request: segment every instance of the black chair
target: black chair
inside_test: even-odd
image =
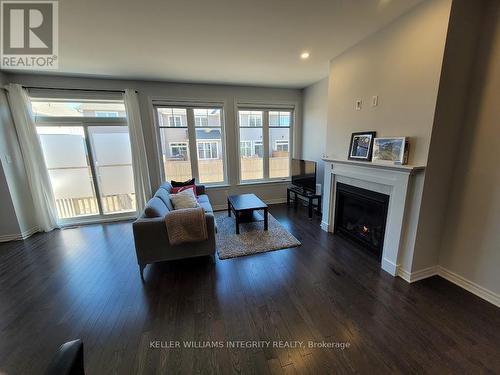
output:
[[[57,353],[45,372],[45,375],[85,375],[84,365],[83,342],[79,339],[65,343],[60,346]]]

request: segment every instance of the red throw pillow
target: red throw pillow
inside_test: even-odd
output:
[[[172,187],[171,193],[175,194],[180,192],[183,191],[187,190],[192,189],[195,196],[195,197],[197,196],[196,191],[196,186],[194,185],[186,185],[188,186],[176,187]]]

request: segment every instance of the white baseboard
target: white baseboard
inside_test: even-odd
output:
[[[329,224],[323,221],[321,223],[321,229],[324,231],[329,232]]]
[[[398,266],[397,269],[397,275],[406,281],[410,283],[414,282],[430,277],[434,276],[438,274],[438,266],[434,266],[422,269],[414,272],[410,272]]]
[[[392,276],[396,276],[397,274],[397,272],[398,266],[391,261],[386,258],[382,258],[381,263],[381,268],[385,271],[392,275]]]
[[[469,280],[441,266],[437,266],[439,270],[438,275],[451,282],[474,294],[479,297],[493,304],[498,307],[500,307],[500,295]]]
[[[27,230],[23,232],[14,234],[0,235],[0,242],[6,242],[19,240],[23,240],[38,232],[40,228],[36,227]]]
[[[277,204],[286,203],[286,198],[276,198],[278,199],[274,199],[262,200],[267,204]],[[222,204],[224,205],[213,205],[212,207],[214,211],[220,211],[227,210],[227,204]]]
[[[397,268],[397,275],[409,283],[415,282],[423,279],[437,275],[457,285],[483,299],[499,307],[500,307],[500,295],[469,280],[441,266],[432,266],[427,268],[412,272],[402,269],[399,265]]]
[[[402,268],[398,264],[396,276],[400,277],[401,278],[406,281],[406,282],[411,283],[411,273],[406,270]]]

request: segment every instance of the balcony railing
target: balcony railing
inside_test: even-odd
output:
[[[82,216],[98,215],[97,201],[95,197],[85,197],[83,198],[74,198],[56,199],[56,206],[59,219],[64,219]],[[101,202],[104,214],[113,214],[136,211],[136,205],[135,194],[128,194],[108,195],[103,197]]]
[[[73,167],[51,168],[48,169],[52,184],[54,188],[55,200],[58,217],[60,219],[66,219],[76,217],[95,215],[99,214],[97,199],[94,193],[93,183],[91,175],[91,169],[87,166],[81,167]],[[102,196],[101,203],[103,214],[114,214],[126,212],[132,212],[136,210],[135,192],[123,192],[124,184],[130,181],[124,181],[116,187],[110,186],[108,181],[114,181],[116,175],[123,171],[123,167],[133,167],[128,164],[122,164],[118,165],[102,165],[97,167],[98,174],[107,184],[104,190],[109,193]]]

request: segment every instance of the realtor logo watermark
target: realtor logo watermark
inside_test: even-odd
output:
[[[9,69],[50,70],[58,68],[58,1],[16,1],[5,0],[0,2],[1,6],[1,59],[1,68]]]

